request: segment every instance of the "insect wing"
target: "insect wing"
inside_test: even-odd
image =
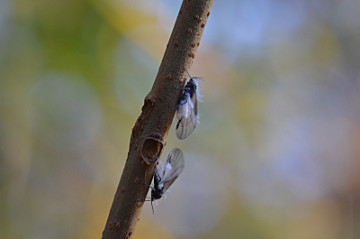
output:
[[[176,134],[179,139],[184,139],[188,137],[194,130],[197,124],[199,124],[198,105],[198,101],[201,101],[202,96],[200,93],[199,83],[198,82],[202,80],[200,77],[192,77],[188,82],[185,87],[184,91],[181,97],[179,102],[176,116],[178,121],[176,127]]]
[[[162,191],[166,193],[167,190],[173,183],[177,178],[183,171],[184,167],[184,158],[183,154],[181,150],[177,148],[174,148],[170,153],[167,158],[167,161],[161,166],[163,166],[164,174],[162,180],[164,186],[163,187]]]
[[[194,130],[198,122],[197,105],[197,101],[196,96],[191,98],[190,99],[190,95],[186,95],[187,99],[185,104],[178,107],[177,116],[178,122],[176,126],[176,134],[179,139],[184,139],[188,137]]]

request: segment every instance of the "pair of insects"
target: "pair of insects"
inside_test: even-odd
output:
[[[176,125],[176,134],[179,139],[184,139],[190,135],[194,130],[197,124],[199,124],[199,117],[197,108],[197,104],[201,97],[198,82],[202,79],[197,77],[191,77],[189,73],[186,71],[189,75],[190,79],[182,90],[183,91],[178,103],[176,117],[178,121]],[[169,154],[167,158],[166,162],[156,166],[154,176],[154,187],[150,186],[151,188],[151,204],[153,212],[154,213],[152,202],[155,200],[160,199],[182,172],[184,168],[184,158],[183,154],[181,150],[175,147]]]

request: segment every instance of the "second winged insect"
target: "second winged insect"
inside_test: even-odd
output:
[[[169,188],[183,171],[184,167],[184,157],[182,152],[179,148],[174,148],[169,154],[166,161],[156,166],[154,176],[154,185],[151,189],[151,203],[155,200],[160,199],[163,195]]]

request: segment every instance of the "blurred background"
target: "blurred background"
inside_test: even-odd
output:
[[[155,217],[148,202],[145,206],[133,238],[190,238],[305,239],[360,239],[360,124],[360,19],[360,0],[312,0],[215,0],[193,67],[189,71],[194,76],[201,76],[206,80],[200,83],[204,101],[199,106],[201,123],[186,141],[177,141],[173,127],[162,157],[162,161],[174,146],[184,150],[186,163],[184,172],[174,184],[172,191],[155,206]],[[154,80],[181,3],[173,0],[79,0],[50,1],[0,0],[0,238],[100,238],[102,233],[127,155],[131,131]]]

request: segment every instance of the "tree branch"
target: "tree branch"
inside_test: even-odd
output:
[[[185,80],[187,76],[185,70],[189,69],[195,56],[207,20],[209,16],[213,0],[184,0],[180,10],[164,56],[154,83],[152,89],[146,97],[142,108],[142,112],[137,121],[132,131],[128,156],[110,211],[103,233],[103,239],[122,238],[131,238],[134,232],[136,224],[139,219],[140,212],[149,188],[145,184],[150,185],[154,171],[154,167],[166,143],[167,136],[171,126],[178,100],[182,92],[179,88],[183,87]]]

